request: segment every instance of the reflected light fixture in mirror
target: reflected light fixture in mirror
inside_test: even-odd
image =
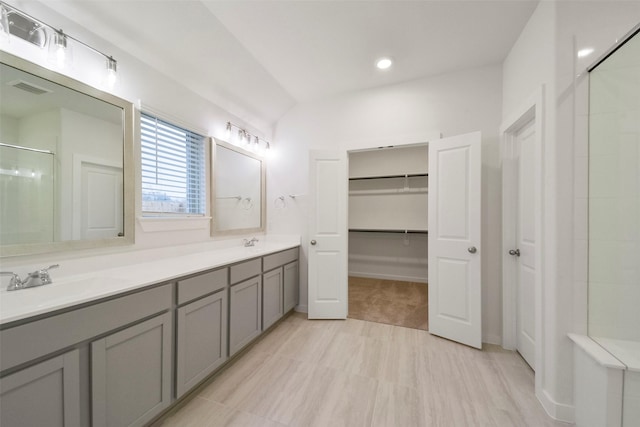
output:
[[[44,49],[48,42],[48,61],[59,70],[67,70],[73,66],[73,44],[78,45],[107,59],[106,66],[103,72],[105,76],[104,85],[111,90],[117,81],[116,75],[117,69],[116,60],[100,51],[52,26],[41,21],[19,10],[12,6],[0,1],[0,30],[1,34],[0,39],[4,39],[10,43],[12,37],[16,37]]]
[[[117,63],[112,57],[108,57],[106,61],[106,67],[107,71],[106,78],[106,86],[110,89],[114,87],[117,82]]]
[[[0,3],[0,42],[5,43],[9,41],[9,26],[7,9],[2,5]]]
[[[53,36],[49,43],[49,61],[56,67],[61,70],[69,68],[72,62],[72,50],[70,45],[68,45],[68,40],[66,34],[61,30],[53,32]]]

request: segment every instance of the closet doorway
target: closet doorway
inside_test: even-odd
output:
[[[482,346],[481,261],[482,253],[481,236],[481,132],[475,132],[431,141],[428,147],[427,203],[428,247],[428,327],[430,333],[477,348]],[[343,319],[348,317],[348,213],[355,216],[358,209],[349,202],[348,160],[346,151],[310,151],[310,179],[308,270],[308,319]],[[413,229],[409,221],[398,229],[395,223],[388,227],[381,221],[370,227],[371,221],[381,216],[371,205],[361,209],[367,214],[361,216],[362,223],[351,222],[353,233],[410,234],[409,231],[426,232],[422,221]],[[365,181],[423,178],[405,173],[400,177],[382,170],[381,175],[363,176],[353,175],[353,181]],[[375,189],[366,188],[354,189],[363,198],[374,195],[368,193],[401,193],[398,189],[390,189],[383,186]],[[401,217],[406,211],[396,208],[386,218],[390,221]],[[373,203],[380,209],[390,207],[389,203]],[[408,184],[401,189],[402,193],[412,194]],[[390,163],[383,161],[385,167]]]
[[[427,214],[428,204],[428,144],[419,144],[411,146],[387,147],[349,152],[349,295],[349,317],[418,329],[428,330],[428,266],[427,262],[428,232]]]

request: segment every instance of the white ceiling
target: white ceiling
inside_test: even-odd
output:
[[[295,104],[348,92],[434,75],[502,62],[535,8],[538,0],[466,1],[451,0],[413,1],[391,0],[364,1],[299,0],[295,1],[135,0],[64,0],[54,2],[54,8],[88,29],[240,117],[255,117],[272,124]],[[391,69],[384,71],[374,69],[375,60],[381,56],[391,56],[395,62]]]

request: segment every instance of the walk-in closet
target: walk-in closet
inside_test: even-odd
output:
[[[428,330],[427,271],[427,244],[428,234],[427,219],[428,197],[428,145],[386,147],[349,153],[349,317]]]

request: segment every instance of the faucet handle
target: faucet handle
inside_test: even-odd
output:
[[[48,267],[44,268],[37,272],[36,273],[39,278],[40,278],[41,282],[42,285],[49,284],[52,282],[49,272],[50,268],[51,269],[59,268],[59,264],[55,264]]]
[[[51,277],[49,274],[49,270],[60,267],[60,264],[53,264],[48,267],[38,270],[34,271],[33,273],[29,274],[31,280],[27,287],[36,286],[48,285],[52,282]]]
[[[11,279],[9,284],[7,288],[7,291],[12,291],[23,288],[23,283],[22,281],[16,273],[12,272],[0,272],[0,276],[11,276]]]
[[[40,270],[41,274],[45,274],[48,273],[48,270],[58,268],[61,266],[58,264],[53,264],[55,265],[51,265],[48,267],[44,268]]]

